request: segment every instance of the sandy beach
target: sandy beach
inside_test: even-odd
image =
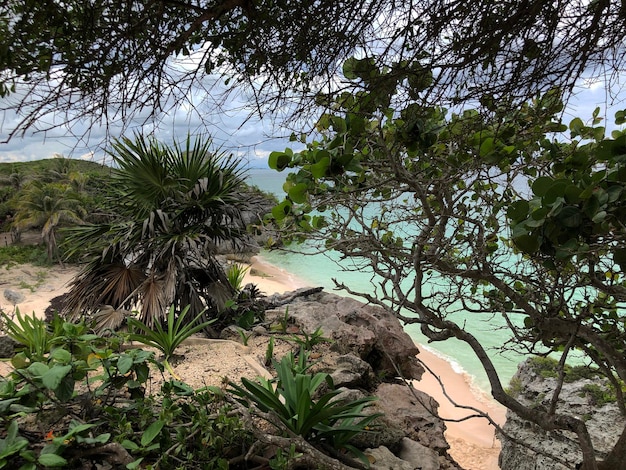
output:
[[[465,470],[498,470],[497,459],[499,451],[499,443],[494,437],[494,428],[483,418],[463,419],[473,412],[454,406],[444,395],[438,380],[431,374],[425,373],[422,380],[414,382],[414,387],[433,396],[440,404],[439,413],[441,417],[447,420],[446,436],[451,446],[450,454]],[[69,284],[78,271],[76,267],[55,267],[47,269],[24,265],[0,269],[0,286],[3,290],[10,289],[23,295],[23,299],[18,305],[21,312],[41,315],[48,306],[51,299],[68,291]],[[420,352],[419,357],[437,376],[444,385],[447,393],[457,404],[474,407],[487,412],[496,423],[503,424],[505,412],[503,408],[487,396],[471,388],[469,377],[455,372],[450,363],[434,354],[422,346],[418,345]],[[307,283],[284,270],[268,263],[259,257],[253,257],[250,261],[250,267],[244,279],[244,283],[254,283],[266,295],[286,292],[303,287],[307,287]],[[6,312],[13,312],[14,306],[3,295],[0,299],[0,307]],[[0,363],[0,374],[6,373],[7,363]]]

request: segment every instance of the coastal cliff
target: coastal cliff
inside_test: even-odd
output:
[[[318,360],[316,368],[331,373],[336,386],[343,387],[351,393],[362,393],[375,396],[379,399],[372,411],[384,413],[379,433],[371,433],[370,441],[360,443],[372,462],[371,469],[401,469],[444,470],[461,468],[448,453],[449,445],[444,435],[446,429],[445,422],[437,416],[438,402],[428,395],[410,387],[397,378],[401,375],[406,380],[420,379],[424,371],[415,358],[420,351],[395,316],[379,307],[365,304],[354,299],[310,289],[301,289],[302,293],[313,292],[309,295],[277,294],[267,298],[267,303],[281,306],[266,311],[266,320],[281,319],[287,310],[290,323],[300,331],[312,332],[319,328],[332,342]]]
[[[513,413],[507,411],[507,419],[503,429],[510,438],[500,436],[502,447],[499,460],[500,470],[564,470],[578,467],[582,461],[582,455],[576,442],[576,434],[563,431],[548,432],[529,422],[521,419]],[[599,459],[611,449],[624,428],[626,419],[620,412],[616,402],[612,401],[606,385],[603,380],[590,374],[586,377],[579,377],[572,381],[564,383],[557,406],[557,412],[569,414],[584,420],[588,426],[594,447]],[[522,403],[529,406],[548,406],[558,381],[547,367],[542,367],[536,359],[526,361],[520,365],[516,374],[511,381],[511,390]]]

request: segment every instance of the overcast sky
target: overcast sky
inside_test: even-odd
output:
[[[219,112],[215,112],[216,107],[205,96],[202,104],[193,110],[188,106],[179,107],[175,113],[163,116],[155,135],[162,141],[171,141],[175,136],[180,142],[189,132],[193,135],[202,133],[211,135],[216,146],[239,156],[250,168],[265,168],[268,154],[272,151],[281,150],[290,145],[287,138],[288,132],[273,127],[270,120],[247,119],[248,115],[243,98],[235,96]],[[46,158],[52,158],[56,153],[67,157],[88,159],[108,163],[108,159],[102,148],[106,135],[104,129],[96,125],[89,129],[86,125],[82,129],[79,125],[73,128],[73,133],[62,127],[43,133],[29,131],[22,137],[15,137],[8,143],[0,144],[0,162],[10,162],[36,160]],[[615,111],[626,108],[626,103],[611,103],[607,97],[603,87],[595,86],[578,93],[570,102],[562,120],[567,124],[574,117],[579,117],[585,121],[589,120],[596,105],[602,108],[601,116],[605,116],[607,125],[611,130]],[[5,140],[15,121],[15,115],[0,115],[0,141]],[[119,137],[121,132],[113,126],[111,133],[113,137]],[[154,125],[145,125],[144,134],[154,130]],[[132,131],[127,131],[126,135],[132,135]]]

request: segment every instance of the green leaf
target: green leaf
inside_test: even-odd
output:
[[[582,215],[580,211],[577,207],[573,206],[564,206],[556,218],[566,227],[571,228],[575,228],[580,226],[583,220]]]
[[[513,203],[508,207],[507,212],[507,217],[513,221],[518,222],[526,218],[530,209],[530,206],[528,202],[524,200],[520,200]]]
[[[538,237],[526,234],[518,237],[513,240],[516,246],[523,252],[531,254],[535,252],[539,249],[540,243]]]
[[[54,349],[49,356],[59,362],[66,364],[70,362],[72,357],[70,352],[62,348],[56,348],[58,349]]]
[[[128,354],[124,354],[119,357],[117,364],[118,371],[121,375],[125,375],[126,374],[130,371],[132,367],[134,362],[132,357]]]
[[[48,372],[49,368],[47,365],[40,362],[34,362],[26,369],[29,373],[36,377],[40,377],[44,375],[44,374]]]
[[[47,454],[41,454],[38,459],[39,464],[48,467],[64,467],[68,465],[67,460],[61,456],[56,454],[49,453]]]
[[[284,152],[271,152],[268,159],[268,164],[270,168],[278,171],[282,171],[289,166],[290,162],[291,162],[292,158],[291,156]]]
[[[577,135],[581,135],[580,134],[582,130],[585,126],[583,122],[580,118],[574,118],[570,123],[569,127],[571,131],[573,136]]]
[[[490,137],[483,140],[480,146],[479,153],[481,157],[484,157],[493,151],[494,145],[494,139]]]
[[[534,194],[539,197],[543,197],[547,192],[552,185],[554,181],[551,177],[543,176],[538,178],[534,181],[532,185],[532,189]]]
[[[272,216],[278,221],[283,220],[286,216],[290,214],[291,212],[292,205],[290,201],[286,200],[272,208]]]
[[[133,470],[139,467],[139,466],[143,460],[143,457],[140,458],[132,462],[127,464],[126,467],[129,470]]]
[[[59,365],[55,365],[41,376],[41,378],[43,385],[52,390],[55,390],[61,383],[63,379],[72,369],[72,365],[67,365],[61,366]]]
[[[292,201],[299,204],[303,203],[307,201],[307,191],[308,185],[305,183],[299,183],[290,188],[288,195]]]
[[[162,429],[165,423],[161,420],[157,420],[148,427],[144,432],[141,438],[141,447],[145,447],[149,444],[158,436]]]

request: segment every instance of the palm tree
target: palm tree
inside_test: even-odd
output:
[[[110,311],[130,310],[139,307],[142,321],[150,325],[163,320],[170,304],[179,310],[190,304],[190,319],[206,308],[214,318],[234,293],[216,256],[216,245],[222,242],[240,243],[244,238],[246,229],[240,216],[246,203],[238,193],[243,181],[243,174],[232,157],[210,151],[211,141],[199,138],[192,142],[188,136],[184,145],[165,146],[152,139],[136,136],[134,140],[124,138],[115,142],[109,152],[116,164],[111,183],[114,194],[109,207],[118,217],[111,223],[77,227],[68,237],[71,254],[82,250],[93,257],[73,282],[67,298],[65,311],[73,314],[92,315],[105,306]]]
[[[11,228],[18,233],[31,228],[41,228],[42,239],[46,246],[48,259],[51,263],[55,257],[62,264],[58,251],[58,230],[64,225],[82,223],[82,217],[83,209],[79,199],[69,185],[49,183],[43,183],[39,181],[32,181],[25,189],[16,205],[16,215]]]

